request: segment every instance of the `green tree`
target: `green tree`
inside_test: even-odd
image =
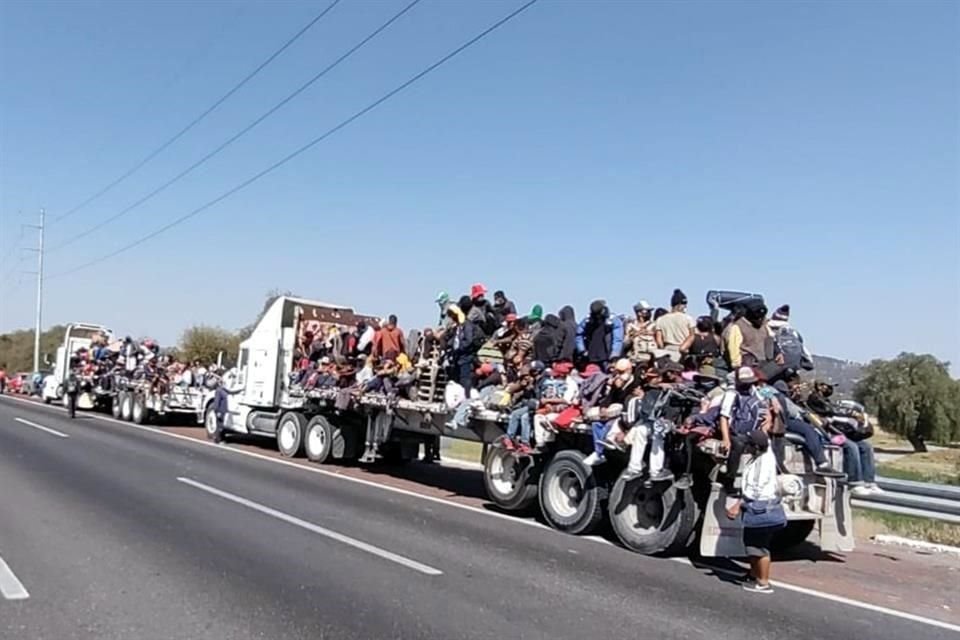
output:
[[[32,372],[33,365],[34,330],[18,330],[5,334],[0,334],[0,367],[5,367],[9,374],[16,372]],[[44,355],[48,356],[52,362],[55,358],[57,347],[61,345],[67,328],[63,325],[55,325],[41,333],[40,345],[41,369],[49,368],[43,362]]]
[[[874,360],[864,368],[863,376],[855,387],[854,395],[878,420],[883,427],[907,438],[917,451],[926,451],[925,441],[947,443],[960,439],[960,382],[950,377],[947,362],[941,362],[933,356],[903,353],[893,360]]]
[[[205,364],[216,362],[219,354],[223,351],[223,363],[226,368],[234,365],[238,351],[240,339],[238,335],[218,327],[200,325],[187,328],[182,334],[177,349],[177,355],[184,361],[189,362],[198,359]]]

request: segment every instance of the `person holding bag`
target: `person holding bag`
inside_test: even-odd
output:
[[[727,516],[732,519],[740,516],[743,526],[743,540],[750,566],[749,576],[743,585],[744,590],[755,593],[773,593],[769,580],[771,567],[770,547],[773,536],[788,523],[781,503],[777,479],[777,460],[770,446],[769,436],[763,431],[755,430],[749,433],[745,451],[750,457],[742,476],[741,498],[727,509]]]

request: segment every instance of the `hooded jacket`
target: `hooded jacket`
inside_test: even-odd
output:
[[[574,309],[570,306],[565,306],[559,311],[559,316],[561,323],[562,335],[562,339],[557,360],[561,361],[572,362],[576,351],[577,326]]]
[[[593,313],[579,323],[577,335],[577,351],[585,355],[588,363],[605,363],[620,356],[622,352],[624,337],[624,328],[622,320],[619,316],[610,317],[608,309],[604,306],[601,314]]]
[[[548,314],[544,320],[542,328],[535,337],[533,349],[534,355],[534,359],[549,365],[557,361],[564,336],[560,319],[556,315]]]

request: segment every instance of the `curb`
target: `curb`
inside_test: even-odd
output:
[[[926,553],[944,553],[957,556],[960,559],[960,547],[940,544],[888,534],[878,534],[872,537],[872,541],[878,544],[885,545],[893,545],[907,547],[919,552]]]

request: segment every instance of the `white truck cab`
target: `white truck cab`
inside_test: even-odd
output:
[[[90,348],[95,337],[100,334],[109,336],[113,334],[105,325],[85,323],[71,323],[67,325],[63,342],[57,348],[55,361],[51,375],[45,378],[41,395],[44,402],[60,401],[64,394],[64,383],[69,372],[70,362],[71,357],[81,348]]]

